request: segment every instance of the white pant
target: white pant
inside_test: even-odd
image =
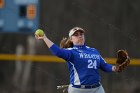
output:
[[[88,89],[76,88],[72,87],[72,85],[69,85],[68,92],[69,93],[105,93],[104,89],[103,89],[102,85],[98,86],[100,87]]]

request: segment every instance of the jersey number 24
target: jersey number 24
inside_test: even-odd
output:
[[[97,61],[95,59],[94,61],[90,59],[88,61],[88,68],[92,68],[97,69]]]

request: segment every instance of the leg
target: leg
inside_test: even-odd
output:
[[[95,92],[92,93],[105,93],[104,89],[101,84],[100,88],[99,86]]]

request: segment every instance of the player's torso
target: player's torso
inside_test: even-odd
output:
[[[72,51],[73,53],[73,60],[72,64],[73,62],[74,67],[76,70],[78,74],[78,78],[79,78],[81,83],[83,84],[87,84],[88,82],[88,84],[92,83],[91,84],[97,81],[99,81],[100,78],[98,73],[98,69],[100,65],[100,56],[98,52],[94,49],[89,48],[85,47],[86,48],[77,48]]]
[[[97,69],[99,66],[100,60],[100,56],[97,52],[97,51],[92,50],[89,48],[84,49],[86,48],[82,49],[78,49],[73,51],[74,59],[73,57],[73,62],[76,67],[82,69],[88,69],[86,70],[93,69]]]

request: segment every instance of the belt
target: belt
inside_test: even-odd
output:
[[[98,87],[102,84],[99,83],[97,83],[93,85],[72,85],[72,87],[85,89],[89,89]]]

